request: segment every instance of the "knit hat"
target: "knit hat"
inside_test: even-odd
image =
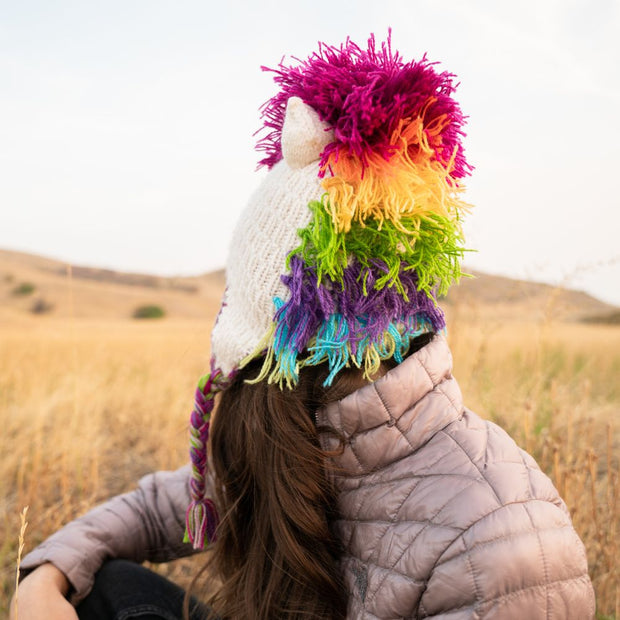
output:
[[[280,91],[262,107],[263,129],[257,148],[264,154],[259,164],[270,170],[252,198],[234,230],[226,271],[227,288],[212,336],[211,372],[200,380],[191,420],[192,502],[188,509],[186,539],[199,549],[213,537],[218,517],[213,503],[205,495],[209,422],[215,394],[226,388],[236,371],[255,358],[263,358],[262,370],[255,380],[276,383],[283,389],[295,386],[301,366],[328,364],[328,385],[343,367],[356,366],[370,379],[385,358],[402,362],[412,340],[423,333],[443,330],[446,321],[436,301],[460,275],[460,261],[464,252],[461,219],[467,206],[460,198],[463,177],[470,173],[461,142],[464,118],[454,98],[454,74],[439,71],[427,58],[405,63],[398,52],[392,50],[390,37],[378,47],[372,34],[365,50],[349,40],[338,48],[323,44],[307,60],[271,69]]]

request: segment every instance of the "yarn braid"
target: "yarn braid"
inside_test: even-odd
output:
[[[192,466],[190,482],[190,493],[192,500],[186,512],[186,527],[184,542],[191,542],[195,549],[202,549],[207,544],[215,539],[215,530],[219,519],[216,507],[212,500],[205,495],[208,465],[207,446],[209,435],[210,421],[216,394],[227,387],[232,377],[225,377],[221,370],[215,367],[212,359],[211,364],[211,372],[200,378],[195,393],[195,401],[190,420],[190,455]]]

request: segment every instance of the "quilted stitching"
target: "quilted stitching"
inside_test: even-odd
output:
[[[466,556],[476,549],[483,547],[492,545],[500,541],[505,542],[513,540],[517,540],[525,534],[542,533],[548,531],[556,531],[558,527],[538,528],[532,527],[532,528],[515,532],[507,536],[503,535],[494,537],[477,542],[473,545],[469,545],[466,552],[461,555]],[[433,566],[436,568],[448,562],[452,561],[453,557],[448,559],[441,559]],[[571,526],[567,524],[562,529],[572,530]],[[502,506],[496,510],[500,510],[505,507]],[[489,515],[485,515],[486,519]]]
[[[435,515],[433,515],[399,555],[396,556],[392,564],[386,567],[392,573],[396,572],[395,567],[399,562],[403,556],[415,543],[419,537],[427,528],[433,526],[435,517],[452,501],[451,497],[437,512]],[[367,598],[368,601],[370,602],[382,586],[389,573],[386,573],[384,577],[379,582]],[[393,520],[396,521],[398,517],[398,513],[402,508],[403,502]],[[468,487],[465,487],[462,492],[466,491]],[[410,493],[409,497],[411,497]]]
[[[463,454],[480,474],[483,479],[487,482],[489,488],[493,493],[497,502],[501,504],[501,501],[493,485],[488,481],[483,472],[473,460],[471,456],[459,442],[451,435],[447,433],[443,430],[441,432],[454,442],[463,453]],[[485,440],[485,450],[487,449],[488,443],[488,430],[485,425],[486,433]]]
[[[550,582],[548,564],[541,538],[541,532],[536,527],[530,511],[526,503],[524,507],[537,537],[542,562],[544,569],[545,579],[544,583],[546,596],[546,619],[549,620],[550,614],[549,583]]]

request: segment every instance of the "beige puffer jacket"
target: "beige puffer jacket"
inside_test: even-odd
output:
[[[335,459],[340,516],[335,526],[344,544],[343,570],[350,597],[349,618],[364,619],[431,618],[449,620],[473,619],[590,620],[594,615],[594,595],[588,574],[584,547],[575,532],[565,506],[550,481],[504,431],[463,408],[459,387],[451,375],[451,356],[445,340],[440,336],[383,377],[318,413],[317,423],[333,427],[345,440],[345,451]],[[136,491],[113,499],[66,526],[25,558],[22,565],[26,570],[49,560],[66,573],[75,588],[74,603],[86,596],[98,567],[109,557],[162,561],[189,554],[192,549],[180,542],[188,496],[188,469],[159,473],[144,478]],[[322,439],[325,448],[336,448],[334,436],[326,433]]]
[[[588,574],[584,547],[574,530],[566,508],[552,484],[535,463],[503,430],[464,408],[460,389],[451,374],[452,358],[444,338],[439,337],[382,378],[319,412],[318,422],[332,427],[346,438],[344,453],[335,462],[337,469],[344,472],[336,477],[341,518],[335,525],[347,551],[343,562],[350,596],[350,618],[517,619],[563,619],[588,620],[594,616],[594,595]],[[325,448],[336,449],[336,439],[323,439]]]

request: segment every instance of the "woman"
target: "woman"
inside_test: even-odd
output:
[[[236,229],[227,266],[227,290],[212,337],[212,371],[200,380],[191,421],[191,468],[145,477],[136,491],[114,499],[65,527],[25,558],[19,617],[36,617],[36,601],[45,601],[46,617],[77,617],[65,596],[69,596],[81,618],[180,617],[182,591],[137,565],[112,559],[165,561],[211,547],[208,607],[190,604],[192,617],[253,618],[593,618],[594,600],[583,547],[558,492],[533,461],[502,430],[466,409],[451,370],[451,355],[443,335],[444,317],[435,300],[458,278],[464,249],[460,223],[466,207],[459,197],[470,169],[461,144],[463,116],[453,97],[453,77],[426,61],[405,63],[386,41],[378,50],[372,36],[365,50],[348,41],[340,48],[325,46],[297,66],[279,66],[273,73],[281,91],[262,108],[266,131],[259,145],[268,175],[251,200]],[[216,397],[219,401],[210,439],[210,419]]]

